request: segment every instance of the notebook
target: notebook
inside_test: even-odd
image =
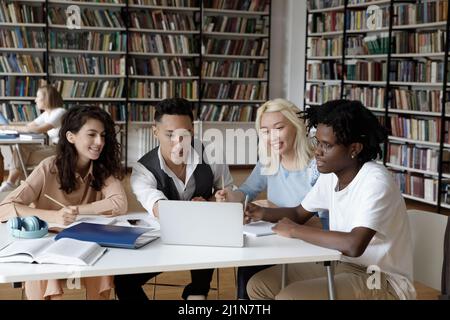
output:
[[[275,224],[270,222],[264,221],[255,221],[257,222],[252,222],[248,224],[244,225],[244,231],[243,231],[245,235],[255,237],[263,236],[275,234],[275,233],[272,229],[272,228]]]
[[[46,137],[46,135],[41,133],[21,133],[19,136],[19,137],[21,140],[25,140],[30,141],[34,139],[45,139]]]
[[[0,251],[0,262],[11,262],[34,263],[44,264],[47,263],[52,264],[75,265],[92,265],[108,250],[95,243],[76,240],[67,238],[56,241],[52,238],[36,239],[14,241]]]
[[[15,139],[19,137],[19,133],[17,131],[13,130],[0,130],[0,139]]]
[[[190,245],[213,246],[239,247],[243,247],[243,203],[202,202],[184,201],[158,201],[159,218],[162,242],[165,244]]]
[[[58,234],[54,239],[70,238],[85,241],[95,242],[102,246],[109,247],[113,247],[131,249],[137,249],[151,242],[159,237],[158,231],[154,229],[150,228],[131,227],[110,225],[106,225],[83,222],[65,229]]]

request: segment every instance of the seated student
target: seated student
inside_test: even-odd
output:
[[[29,216],[34,215],[49,223],[54,223],[67,225],[75,221],[78,214],[98,214],[112,216],[125,214],[127,210],[127,201],[126,194],[121,184],[122,172],[119,155],[120,150],[115,133],[114,123],[109,114],[98,107],[73,107],[64,116],[60,132],[56,155],[43,160],[23,183],[0,203],[0,221],[5,221],[14,216]],[[62,297],[64,280],[49,280],[47,281],[25,281],[25,292],[28,299],[57,299]],[[87,297],[91,299],[108,299],[110,295],[110,290],[113,286],[113,277],[105,276],[82,279],[87,291]],[[54,198],[67,207],[61,208],[47,198],[46,194]]]
[[[198,151],[191,147],[191,137],[193,133],[193,115],[191,103],[184,99],[178,98],[162,100],[156,107],[154,133],[159,142],[159,146],[142,157],[134,168],[131,177],[131,187],[138,200],[148,212],[158,218],[158,200],[181,200],[204,201],[214,199],[212,189],[217,190],[222,187],[222,176],[225,186],[229,186],[233,183],[228,167],[224,165],[214,164],[208,164],[207,159],[202,158],[202,150]],[[146,282],[160,273],[115,276],[115,290],[119,299],[144,300],[148,298],[142,288]],[[191,270],[192,282],[185,287],[182,295],[183,299],[206,299],[214,269],[205,270]]]
[[[246,181],[235,192],[228,189],[217,191],[215,200],[220,201],[240,202],[247,196],[250,201],[256,198],[259,193],[266,190],[268,201],[278,207],[294,207],[299,205],[319,176],[313,156],[313,146],[308,139],[306,126],[304,121],[298,117],[299,108],[285,99],[276,99],[267,102],[257,110],[256,127],[262,141],[259,145],[260,160]],[[248,280],[257,272],[270,266],[238,267],[238,299],[248,299],[246,288]],[[326,211],[321,218],[324,228],[328,228],[327,215]],[[265,162],[261,164],[261,159],[269,158]],[[266,154],[271,156],[265,158]]]
[[[56,153],[56,145],[58,141],[58,132],[61,125],[62,117],[66,111],[63,107],[63,100],[56,88],[50,85],[45,85],[38,89],[35,101],[37,109],[45,111],[33,121],[24,126],[1,126],[0,129],[5,130],[14,130],[23,133],[47,133],[49,138],[49,145],[20,145],[20,152],[25,166],[38,164],[44,159]],[[12,156],[12,161],[9,167],[9,174],[7,180],[3,182],[0,188],[0,192],[10,191],[14,189],[17,182],[22,173],[22,170],[17,152],[14,148]],[[0,164],[3,165],[3,160]],[[3,181],[3,174],[1,178]]]
[[[317,131],[314,140],[316,144],[315,155],[318,169],[321,174],[313,188],[306,196],[300,205],[294,208],[263,208],[250,203],[246,209],[246,219],[263,220],[278,222],[274,228],[275,232],[282,236],[300,239],[316,245],[337,250],[343,253],[342,262],[337,263],[335,271],[335,281],[336,295],[338,299],[402,299],[415,297],[415,292],[412,282],[412,252],[410,232],[405,204],[398,187],[385,167],[373,161],[381,152],[380,144],[385,141],[386,133],[373,114],[358,101],[336,100],[306,110],[305,117],[310,127],[316,127]],[[327,299],[327,279],[325,269],[322,265],[313,263],[289,265],[287,277],[287,286],[281,290],[281,266],[276,266],[259,272],[250,279],[247,289],[251,299]],[[330,232],[302,225],[318,210],[329,210]],[[367,283],[371,276],[379,276],[379,287],[372,289]],[[373,275],[366,272],[369,266],[379,267],[380,273]]]

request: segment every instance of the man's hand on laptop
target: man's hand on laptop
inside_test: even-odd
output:
[[[265,208],[259,206],[252,203],[248,203],[244,213],[244,224],[247,224],[253,221],[256,221],[263,220]]]

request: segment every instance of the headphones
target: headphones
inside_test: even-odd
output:
[[[22,218],[18,217],[15,217],[8,220],[8,226],[12,235],[17,238],[23,238],[27,239],[40,238],[44,236],[48,233],[48,224],[44,221],[35,216],[31,216]]]

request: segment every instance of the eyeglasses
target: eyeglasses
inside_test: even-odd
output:
[[[333,145],[326,143],[322,143],[314,136],[310,138],[310,141],[311,143],[314,147],[316,149],[320,147],[324,154],[328,153],[333,147]]]

